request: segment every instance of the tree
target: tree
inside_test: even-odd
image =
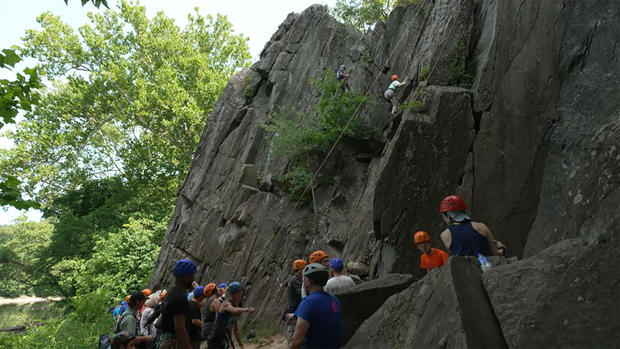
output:
[[[37,89],[42,86],[36,69],[30,68],[25,68],[23,73],[16,73],[16,80],[12,81],[5,79],[0,79],[0,129],[5,125],[13,122],[19,110],[31,110],[32,105],[37,102],[39,96]],[[19,209],[25,209],[38,206],[36,202],[22,199],[20,187],[21,181],[15,176],[0,171],[0,206],[9,205]],[[0,55],[0,69],[11,69],[22,59],[11,49],[3,49]]]
[[[350,23],[362,31],[366,31],[373,28],[376,22],[386,20],[393,8],[419,2],[421,0],[337,0],[333,8],[330,9],[331,14],[340,20],[346,23]]]
[[[0,297],[13,297],[25,294],[32,294],[43,291],[49,291],[53,286],[45,276],[47,272],[43,266],[42,259],[42,251],[46,249],[50,242],[53,226],[47,222],[27,222],[25,217],[20,217],[14,225],[0,226],[0,269],[4,272],[0,273]]]
[[[107,0],[81,0],[82,6],[90,2],[92,2],[94,6],[95,6],[98,8],[102,5],[106,7],[106,8],[110,8],[109,7],[107,3]],[[65,3],[68,4],[68,1],[70,0],[64,0]]]
[[[86,181],[118,176],[130,187],[150,198],[151,202],[164,202],[167,210],[187,169],[207,117],[229,78],[238,69],[247,65],[250,58],[246,38],[234,34],[231,25],[224,16],[188,15],[188,25],[182,30],[160,11],[153,19],[147,18],[145,8],[122,1],[116,11],[108,10],[101,14],[88,14],[91,24],[82,26],[78,32],[50,13],[45,13],[37,18],[43,30],[27,30],[20,53],[38,59],[40,69],[53,84],[42,96],[40,102],[8,136],[17,146],[2,153],[0,163],[23,180],[26,192],[45,205],[64,193],[78,189]]]

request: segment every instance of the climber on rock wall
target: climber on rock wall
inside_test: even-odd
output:
[[[241,308],[240,304],[243,297],[243,286],[238,282],[231,282],[228,286],[227,293],[220,298],[221,304],[218,311],[210,334],[207,341],[208,349],[226,349],[232,346],[234,348],[232,337],[233,333],[241,349],[244,348],[240,335],[238,325],[238,316],[244,313],[250,313],[254,311],[254,308]]]
[[[343,274],[344,263],[342,259],[338,258],[332,258],[329,263],[330,271],[331,269],[332,276],[327,282],[324,288],[325,292],[332,294],[339,291],[355,286],[355,282],[352,278],[348,276]]]
[[[301,301],[302,277],[303,279],[302,272],[307,264],[306,260],[298,259],[293,262],[293,274],[288,281],[287,296],[287,300],[288,300],[284,315],[285,327],[285,334],[288,345],[289,345],[294,332],[296,319],[294,314]]]
[[[414,243],[418,249],[422,252],[420,259],[420,264],[421,268],[426,269],[427,272],[434,268],[440,267],[444,265],[449,257],[447,253],[440,249],[432,248],[432,244],[431,239],[428,233],[424,231],[419,231],[414,234]]]
[[[395,100],[395,96],[397,88],[407,85],[408,83],[406,79],[402,82],[398,82],[399,76],[395,74],[391,76],[391,82],[388,88],[384,93],[384,98],[391,103],[392,107],[392,114],[396,114],[398,102]]]
[[[192,286],[197,269],[195,263],[187,259],[181,259],[176,262],[173,269],[173,274],[175,278],[175,282],[173,286],[168,288],[166,295],[162,304],[161,325],[162,333],[158,341],[157,347],[161,349],[174,349],[178,348],[185,349],[192,349],[189,335],[190,327],[190,308],[185,291]]]
[[[314,252],[309,256],[309,262],[310,264],[315,263],[321,264],[327,268],[329,267],[329,257],[325,252],[321,250],[318,250]],[[302,296],[302,299],[306,297],[307,295],[305,288],[305,285],[302,284],[302,288],[301,292]]]
[[[342,64],[337,72],[336,76],[337,80],[341,82],[341,85],[343,92],[346,88],[346,90],[350,91],[350,89],[348,85],[348,79],[346,78],[350,77],[350,74],[346,73],[345,70],[346,68],[344,64]]]
[[[329,273],[327,268],[321,264],[313,263],[306,266],[303,271],[303,275],[304,283],[308,296],[302,300],[295,314],[297,318],[294,334],[289,347],[291,349],[308,348],[319,348],[326,349],[339,348],[341,344],[342,334],[342,310],[339,299],[325,292],[323,288],[328,280]]]
[[[476,256],[480,254],[487,256],[498,254],[493,235],[488,227],[483,223],[471,221],[471,218],[466,214],[467,206],[463,199],[455,195],[451,195],[442,200],[439,211],[448,227],[448,228],[441,233],[441,238],[447,248],[453,256]]]

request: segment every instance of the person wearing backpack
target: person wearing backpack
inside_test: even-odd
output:
[[[115,333],[116,334],[111,341],[115,342],[119,342],[114,340],[116,338],[120,335],[129,338],[134,338],[125,343],[117,347],[122,348],[133,349],[137,345],[141,345],[138,347],[144,347],[145,343],[151,342],[155,339],[153,335],[140,335],[138,328],[138,321],[137,316],[138,312],[142,307],[145,304],[146,298],[142,292],[138,292],[131,295],[128,302],[128,309],[122,314],[117,326]]]

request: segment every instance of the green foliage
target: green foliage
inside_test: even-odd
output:
[[[160,237],[164,234],[166,227],[165,222],[156,222],[146,219],[131,219],[120,231],[112,233],[96,242],[92,256],[87,259],[76,258],[63,260],[53,266],[50,272],[58,279],[61,286],[66,290],[72,290],[79,294],[86,294],[93,290],[105,285],[106,289],[116,295],[126,294],[144,288],[155,263],[156,258],[159,252]]]
[[[44,265],[42,251],[49,246],[53,230],[53,226],[47,222],[27,222],[24,217],[20,217],[14,225],[0,226],[0,270],[0,297],[15,297],[19,295],[50,292],[53,288],[46,276],[47,271]]]
[[[19,110],[30,111],[33,104],[37,103],[39,96],[37,89],[42,87],[37,69],[32,68],[25,68],[23,73],[16,73],[16,80],[12,81],[5,79],[0,79],[0,129],[6,124],[12,123]],[[17,63],[21,61],[21,57],[12,49],[3,49],[0,55],[0,69],[9,69],[14,67]]]
[[[21,181],[17,177],[5,174],[0,174],[0,206],[10,205],[18,209],[38,208],[39,204],[31,200],[23,200],[20,188]]]
[[[89,294],[77,297],[71,300],[67,310],[67,314],[61,317],[52,319],[44,322],[43,326],[31,326],[25,334],[8,334],[0,337],[0,348],[44,348],[54,349],[77,348],[92,348],[98,341],[99,335],[110,330],[113,318],[106,313],[113,298],[111,293],[103,287],[90,292]]]
[[[450,54],[449,63],[453,69],[450,78],[450,84],[453,85],[465,88],[471,88],[473,83],[474,76],[467,71],[465,62],[460,60],[460,57],[465,50],[463,42],[459,41],[458,43],[454,44],[451,50]]]
[[[429,80],[428,79],[430,71],[430,65],[426,64],[422,69],[420,75],[421,76],[423,81]]]
[[[172,19],[160,12],[152,19],[147,18],[145,8],[121,1],[116,11],[108,10],[101,14],[89,14],[91,24],[84,25],[77,32],[57,17],[47,12],[37,18],[43,30],[27,30],[21,51],[23,55],[35,58],[54,85],[43,94],[40,102],[8,136],[17,145],[2,156],[1,165],[10,173],[19,173],[27,194],[45,205],[53,198],[65,192],[77,189],[83,182],[119,175],[132,187],[141,192],[149,192],[152,202],[172,201],[187,169],[207,117],[229,78],[239,68],[247,65],[250,58],[246,38],[233,34],[232,27],[224,16],[202,16],[197,13],[188,16],[188,23],[184,29],[177,27]]]
[[[311,81],[312,87],[321,94],[313,115],[301,113],[294,109],[288,110],[280,110],[270,116],[268,123],[262,126],[272,135],[271,142],[272,151],[275,155],[289,157],[294,165],[291,171],[283,176],[283,180],[289,183],[293,195],[301,194],[306,187],[312,177],[309,172],[307,160],[310,155],[327,152],[341,135],[358,139],[367,140],[375,136],[377,131],[361,122],[357,117],[351,119],[357,108],[369,103],[374,104],[359,93],[345,91],[341,83],[335,78],[335,74],[327,68],[322,79]]]
[[[424,87],[419,89],[418,89],[413,97],[413,100],[406,104],[399,106],[400,111],[401,110],[407,110],[410,112],[417,112],[421,109],[425,107],[425,103],[423,100],[424,95],[425,97],[426,92],[426,88]]]
[[[83,7],[86,3],[92,2],[94,6],[98,8],[102,5],[106,7],[107,8],[109,8],[107,1],[108,0],[80,0]],[[65,3],[68,4],[68,1],[70,0],[64,0]]]
[[[362,31],[366,31],[373,28],[375,23],[379,21],[385,21],[393,9],[398,6],[406,6],[412,4],[418,4],[421,0],[337,0],[333,8],[330,9],[330,13],[339,20],[353,25]]]
[[[310,182],[312,178],[312,174],[308,170],[306,166],[300,164],[296,164],[292,170],[288,172],[284,175],[280,177],[280,180],[289,184],[289,192],[293,197],[297,198],[301,197]]]

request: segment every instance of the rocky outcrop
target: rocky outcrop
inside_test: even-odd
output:
[[[291,262],[319,248],[369,269],[370,279],[393,273],[413,274],[416,279],[425,275],[419,264],[419,251],[413,247],[412,232],[421,229],[431,232],[434,245],[441,246],[438,234],[444,227],[436,208],[443,196],[457,192],[469,201],[473,218],[486,222],[498,239],[505,242],[511,255],[528,258],[565,239],[576,238],[591,244],[619,230],[620,122],[620,85],[618,1],[580,1],[422,0],[415,4],[395,9],[385,23],[380,23],[366,35],[331,18],[322,6],[312,6],[301,14],[290,14],[263,49],[260,61],[232,78],[211,114],[179,196],[150,284],[154,287],[170,283],[170,270],[176,258],[189,257],[199,263],[199,282],[240,280],[248,285],[245,303],[258,308],[248,323],[276,323],[284,303],[284,290]],[[291,107],[310,114],[319,97],[307,81],[320,77],[326,67],[335,68],[343,62],[351,72],[350,89],[378,97],[355,116],[363,122],[378,129],[382,136],[364,143],[344,138],[326,160],[320,174],[331,180],[313,184],[313,204],[297,207],[279,178],[292,167],[288,159],[272,156],[267,132],[262,128],[270,113]],[[394,72],[413,82],[402,90],[401,103],[411,106],[392,118],[389,105],[380,98]],[[458,313],[450,321],[429,315],[429,321],[448,321],[429,331],[427,339],[411,339],[411,343],[470,344],[464,331],[441,339],[438,331],[461,319]],[[431,298],[433,279],[451,281],[433,273],[412,287]],[[446,300],[436,306],[458,302],[455,295],[445,294]],[[405,343],[408,331],[397,333],[399,343]],[[593,280],[595,289],[605,287],[602,280]],[[515,336],[507,335],[508,346]],[[412,309],[424,307],[414,302]]]
[[[510,348],[556,347],[561,348],[616,348],[620,346],[620,324],[617,320],[620,316],[620,282],[616,268],[620,263],[618,252],[620,241],[617,233],[604,235],[594,242],[589,243],[580,238],[576,238],[564,240],[544,250],[535,256],[517,263],[490,269],[482,278],[484,285],[499,321],[507,343]]]
[[[392,297],[374,314],[363,323],[345,348],[505,348],[506,344],[498,321],[484,290],[480,277],[481,272],[474,258],[452,257],[444,267],[431,270],[427,276],[397,295]]]
[[[342,310],[342,325],[343,329],[342,342],[345,345],[361,324],[383,305],[384,302],[391,296],[402,291],[412,284],[414,279],[411,275],[395,274],[389,274],[384,277],[363,283],[335,294],[338,298],[341,304]]]

